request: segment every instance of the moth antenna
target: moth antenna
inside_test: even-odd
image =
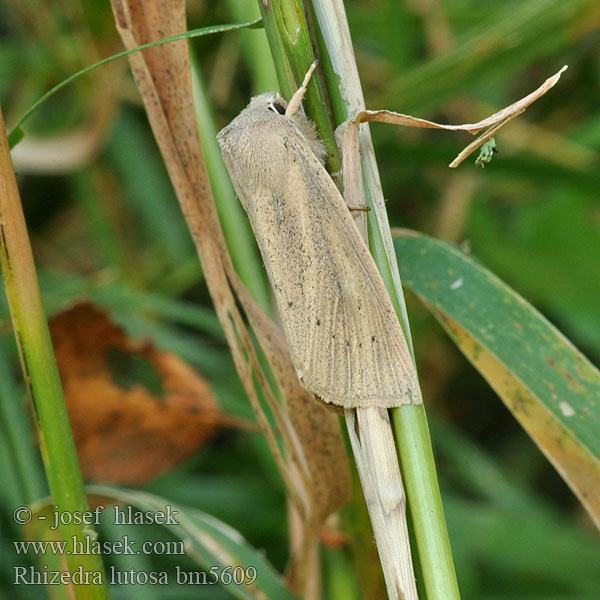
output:
[[[319,62],[318,60],[315,60],[310,67],[303,81],[302,85],[298,88],[289,102],[287,108],[285,112],[285,116],[291,117],[295,114],[300,106],[308,85],[310,81],[311,77]]]

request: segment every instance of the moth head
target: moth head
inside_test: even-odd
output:
[[[298,110],[290,117],[285,115],[288,102],[275,92],[271,92],[262,94],[251,99],[248,109],[253,112],[258,111],[285,117],[291,121],[296,128],[304,137],[313,152],[322,163],[325,157],[325,152],[323,144],[319,139],[316,129],[313,124],[305,115],[302,109]]]
[[[274,92],[268,92],[252,98],[248,108],[254,110],[263,110],[275,113],[281,115],[285,115],[285,111],[287,107],[287,102],[278,94]]]

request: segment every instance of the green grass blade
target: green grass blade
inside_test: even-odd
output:
[[[239,32],[242,50],[242,58],[246,67],[251,74],[251,79],[253,87],[253,95],[278,90],[278,82],[267,40],[264,30],[259,30],[244,29]],[[248,22],[260,17],[260,10],[255,2],[239,2],[239,0],[226,0],[227,8],[237,22]]]
[[[572,489],[598,525],[600,521],[600,373],[564,336],[530,305],[495,276],[453,246],[413,232],[402,231],[394,238],[404,283],[423,299],[465,355],[483,375]]]
[[[4,497],[7,506],[16,506],[20,504],[29,503],[47,493],[37,451],[34,446],[30,425],[22,404],[22,392],[13,377],[4,341],[0,339],[0,434],[3,444],[2,453],[7,462],[7,470],[10,469],[12,477],[6,479],[0,496]]]
[[[221,521],[200,510],[174,504],[167,500],[146,492],[119,489],[105,486],[89,486],[87,490],[90,494],[132,506],[142,511],[165,512],[166,504],[171,507],[177,525],[164,525],[177,537],[186,542],[186,552],[203,568],[208,570],[214,566],[219,567],[219,573],[230,566],[230,571],[237,566],[243,569],[253,568],[256,572],[256,580],[250,585],[237,585],[234,581],[224,586],[235,597],[250,600],[257,600],[265,598],[272,600],[293,600],[297,597],[290,592],[280,576],[259,551],[252,548],[239,533]]]
[[[87,500],[70,423],[43,305],[31,247],[2,118],[0,112],[0,264],[26,386],[34,403],[42,456],[49,486],[57,511],[64,513],[82,513],[88,510]],[[81,568],[85,571],[102,573],[102,584],[74,585],[74,594],[77,599],[104,599],[109,598],[101,555],[76,555],[68,553],[64,558],[71,574]],[[69,549],[73,548],[73,542],[96,534],[91,526],[70,522],[60,525],[59,530]]]
[[[143,50],[168,43],[198,37],[255,26],[261,21],[258,19],[246,23],[221,25],[206,27],[190,31],[123,51],[94,63],[75,73],[55,86],[47,92],[26,111],[13,128],[9,135],[10,146],[11,150],[23,137],[22,125],[45,101],[79,77],[86,74],[99,67],[112,61]]]

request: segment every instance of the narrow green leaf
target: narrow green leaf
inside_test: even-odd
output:
[[[24,134],[18,132],[24,123],[43,103],[60,90],[79,77],[90,72],[96,68],[115,60],[139,51],[172,42],[187,39],[244,28],[250,28],[259,25],[261,19],[257,19],[247,23],[219,25],[201,28],[193,30],[167,38],[148,43],[134,48],[123,51],[94,63],[75,73],[55,86],[47,92],[27,110],[14,127],[9,135],[9,146],[11,149],[23,138]]]
[[[529,304],[490,272],[453,246],[414,232],[396,231],[395,244],[404,283],[423,300],[466,356],[483,375],[579,498],[596,524],[600,524],[600,372],[563,335]]]
[[[87,500],[75,445],[41,295],[30,242],[3,121],[0,110],[0,237],[0,266],[25,383],[34,407],[40,449],[51,494],[59,512],[72,513],[87,511]],[[99,555],[77,555],[68,551],[63,556],[65,564],[72,573],[80,569],[102,573],[104,569],[102,559]],[[59,530],[68,548],[72,549],[76,541],[94,533],[93,527],[74,521],[59,523]],[[75,585],[72,598],[104,600],[109,598],[108,589],[102,577],[100,583],[92,582],[88,585]]]
[[[191,52],[191,65],[194,102],[199,134],[206,166],[220,220],[234,265],[243,282],[262,308],[268,313],[272,310],[269,290],[265,277],[265,273],[249,222],[235,193],[218,146],[216,138],[218,131],[215,125],[215,119],[198,61],[193,52]]]
[[[264,557],[262,553],[252,548],[240,534],[225,523],[200,510],[174,504],[168,500],[146,492],[126,490],[105,486],[88,486],[88,494],[132,506],[142,511],[165,512],[165,506],[170,506],[177,524],[164,526],[186,543],[186,552],[204,569],[208,570],[212,567],[218,567],[218,573],[225,573],[226,568],[231,575],[236,567],[242,567],[235,572],[256,573],[255,580],[246,584],[238,584],[233,580],[229,583],[225,577],[218,579],[232,595],[238,598],[254,600],[293,600],[297,597],[287,588],[282,578]]]

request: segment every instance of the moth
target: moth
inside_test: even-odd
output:
[[[301,99],[310,74],[289,104],[275,92],[253,97],[249,104],[217,137],[225,163],[238,196],[250,220],[276,300],[291,358],[302,386],[326,402],[347,408],[366,407],[386,408],[409,403],[421,403],[421,396],[412,359],[402,330],[379,272],[338,189],[323,165],[325,151],[313,125],[301,109]]]

